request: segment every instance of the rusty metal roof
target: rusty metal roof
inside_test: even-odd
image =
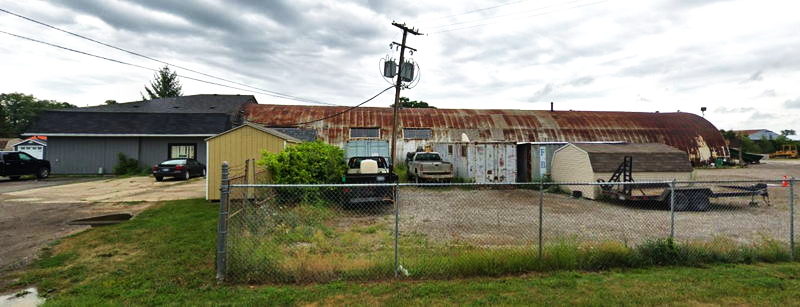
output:
[[[416,108],[400,110],[401,128],[432,128],[433,141],[458,141],[463,132],[473,141],[491,141],[540,142],[557,141],[574,142],[597,141],[622,141],[634,143],[663,143],[686,151],[695,163],[702,157],[726,156],[724,139],[716,127],[702,117],[689,113],[655,113],[633,112],[581,111],[445,109]],[[362,107],[331,118],[305,125],[319,130],[321,138],[331,143],[339,143],[348,136],[349,127],[380,127],[382,136],[391,136],[392,108]],[[345,111],[348,107],[253,104],[245,107],[246,120],[272,127],[283,127],[292,126],[299,122],[311,121]]]

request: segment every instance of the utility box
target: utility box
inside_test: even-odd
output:
[[[384,66],[383,73],[384,77],[389,78],[393,78],[396,76],[397,72],[397,66],[394,60],[389,60],[384,62]]]
[[[406,82],[410,82],[414,80],[415,67],[414,63],[405,61],[403,64],[401,72],[400,71],[402,81]]]

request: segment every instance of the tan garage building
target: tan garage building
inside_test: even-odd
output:
[[[260,158],[263,151],[276,153],[293,144],[301,143],[301,140],[273,129],[250,123],[246,123],[242,125],[206,139],[206,147],[208,151],[206,164],[207,168],[206,195],[206,200],[219,200],[220,196],[221,174],[221,168],[223,161],[227,161],[233,168],[244,169],[245,161],[252,159],[256,160]],[[241,175],[252,176],[251,171],[247,174],[232,174],[232,176]],[[255,167],[251,164],[249,168]]]
[[[570,143],[554,151],[552,166],[552,179],[557,182],[595,182],[599,179],[608,180],[624,160],[624,156],[631,156],[633,160],[632,167],[632,176],[635,181],[668,180],[691,180],[693,170],[687,153],[676,148],[664,144],[654,143],[635,144],[631,143],[607,144],[583,143]],[[580,190],[584,198],[594,199],[599,196],[600,190],[598,186],[590,186],[564,185],[563,188],[570,192]]]

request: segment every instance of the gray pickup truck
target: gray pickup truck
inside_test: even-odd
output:
[[[453,177],[453,165],[449,162],[443,161],[439,153],[435,152],[417,152],[415,153],[409,153],[407,163],[409,178],[417,182],[424,181],[450,181]]]

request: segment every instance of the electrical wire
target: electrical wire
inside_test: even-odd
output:
[[[42,44],[61,49],[89,56],[121,64],[139,68],[155,72],[159,70],[127,62],[103,56],[98,55],[75,49],[55,44],[32,38],[0,30],[0,33],[31,41]],[[269,93],[241,88],[206,80],[180,75],[179,77],[186,79],[204,83],[253,93],[261,94],[278,98],[300,101],[301,102],[309,102],[304,100],[299,100],[270,93]],[[333,105],[332,103],[327,105]]]
[[[268,93],[271,93],[273,97],[278,97],[298,101],[305,102],[328,105],[336,105],[305,98],[299,97],[278,92],[257,87],[219,77],[181,66],[177,65],[161,60],[133,51],[122,48],[76,33],[48,24],[47,23],[0,8],[0,11],[37,24],[83,39],[123,52],[163,64],[171,66],[212,78],[246,87]],[[182,77],[189,79],[188,77],[184,76]]]
[[[393,85],[393,86],[388,87],[370,98],[354,106],[348,108],[343,111],[335,113],[335,114],[309,121],[295,123],[287,126],[294,126],[303,125],[324,120],[332,118],[343,114],[359,107],[373,100],[390,89],[397,87]]]
[[[521,0],[517,1],[514,1],[503,3],[497,5],[481,8],[466,11],[459,13],[428,19],[420,21],[418,23],[424,24],[427,22],[465,15],[483,11],[489,10],[506,6],[531,1],[529,0]]]
[[[444,33],[461,30],[468,29],[490,25],[503,23],[505,22],[517,20],[524,18],[536,17],[573,9],[595,5],[605,2],[607,2],[610,0],[601,0],[603,1],[598,1],[569,7],[558,10],[555,10],[537,14],[521,16],[518,18],[513,18],[507,19],[497,22],[493,22],[474,25],[464,27],[448,29],[440,31],[429,33],[434,34]]]

